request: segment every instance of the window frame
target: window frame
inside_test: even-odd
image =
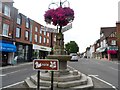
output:
[[[22,23],[22,19],[20,15],[18,13],[17,18],[17,24],[21,25]]]
[[[25,40],[29,40],[29,31],[27,30],[25,30]],[[26,36],[26,34],[27,34],[27,35]]]
[[[42,36],[39,36],[39,43],[42,43]]]
[[[35,42],[38,42],[38,35],[36,33],[34,38]]]
[[[20,38],[21,36],[21,28],[17,27],[16,30],[15,38],[16,36],[16,38]],[[17,32],[17,29],[19,29],[19,32]],[[18,36],[20,37],[17,37],[17,35],[18,33],[19,35]]]
[[[3,23],[3,29],[2,34],[4,36],[8,36],[9,34],[9,29],[10,25],[5,23]],[[4,26],[5,25],[7,25],[7,27]],[[8,32],[5,32],[6,31]],[[5,35],[5,33],[6,33],[6,34]]]
[[[4,15],[10,17],[10,7],[6,5],[4,7]]]

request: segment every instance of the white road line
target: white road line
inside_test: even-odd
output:
[[[6,76],[6,74],[1,74],[0,77]]]
[[[23,70],[19,70],[12,72],[4,74],[2,75],[5,76],[11,74],[13,74],[17,72],[24,71],[28,69],[21,69]]]
[[[1,90],[5,88],[8,88],[22,83],[25,81],[21,81],[16,83],[3,87],[1,88],[0,89]]]
[[[95,78],[100,81],[110,86],[116,90],[118,89],[113,85],[107,82],[106,81],[99,78],[93,75],[91,77]]]
[[[92,76],[96,76],[96,77],[100,75],[87,75],[91,77]]]
[[[112,67],[108,67],[110,68],[117,71],[120,71],[120,70],[116,69]]]
[[[68,64],[67,67],[73,70],[74,70],[76,69],[70,66]]]
[[[13,66],[10,66],[0,67],[0,70],[11,68],[20,67],[20,66],[29,65],[33,63],[34,62],[31,62],[29,63],[17,64]]]

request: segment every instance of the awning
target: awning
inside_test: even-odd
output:
[[[106,48],[102,48],[99,52],[105,52]]]
[[[1,43],[0,41],[0,52],[3,52],[1,51],[6,52],[16,52],[16,46],[14,44],[6,43]]]

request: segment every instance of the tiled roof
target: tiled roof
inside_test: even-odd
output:
[[[102,27],[100,33],[103,33],[104,35],[104,37],[101,37],[101,41],[102,40],[107,37],[109,37],[112,33],[116,31],[116,27]]]

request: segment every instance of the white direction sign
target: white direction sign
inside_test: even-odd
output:
[[[62,28],[61,32],[64,32],[72,28],[72,23],[70,23],[70,24]]]
[[[41,31],[51,32],[56,33],[58,33],[58,30],[53,28],[49,28],[45,26],[41,26]]]

